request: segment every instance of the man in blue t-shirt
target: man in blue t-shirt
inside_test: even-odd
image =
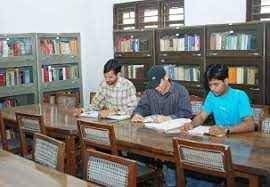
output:
[[[217,136],[224,136],[227,134],[245,132],[253,131],[254,127],[253,112],[249,102],[249,99],[245,92],[241,90],[231,88],[228,83],[228,68],[224,65],[216,64],[208,67],[205,76],[208,86],[210,90],[205,100],[203,105],[202,110],[191,122],[184,125],[181,129],[181,131],[186,132],[191,129],[195,127],[204,123],[204,122],[210,114],[213,114],[215,121],[216,125],[211,127],[209,131],[210,135]]]

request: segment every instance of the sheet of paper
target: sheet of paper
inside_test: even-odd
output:
[[[167,133],[171,133],[169,132],[171,131],[177,130],[186,123],[191,122],[191,120],[186,118],[177,118],[179,119],[175,119],[160,123],[145,123],[145,127],[150,128],[157,130],[161,132]]]
[[[79,115],[82,117],[96,118],[98,118],[99,112],[97,111],[86,111],[81,114]]]
[[[194,128],[190,130],[189,129],[189,134],[194,135],[203,135],[205,133],[209,133],[210,126],[198,126]]]
[[[131,118],[130,117],[130,115],[111,115],[107,116],[108,119],[119,120],[123,120]]]

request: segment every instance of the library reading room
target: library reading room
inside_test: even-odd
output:
[[[0,187],[208,187],[270,187],[270,0],[93,0],[2,0],[0,10]]]

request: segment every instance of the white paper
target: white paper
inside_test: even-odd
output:
[[[198,126],[188,131],[189,134],[194,135],[203,135],[205,133],[209,133],[210,126]]]
[[[192,122],[191,121],[191,120],[187,118],[177,118],[179,119],[175,119],[160,123],[145,123],[145,127],[150,128],[157,130],[161,132],[168,133],[175,132],[177,129],[179,133],[180,131],[180,129],[178,129],[186,123]]]
[[[108,119],[119,120],[123,120],[131,118],[130,117],[130,115],[111,115],[107,116]]]
[[[99,114],[99,112],[97,111],[86,111],[81,114],[79,115],[82,117],[97,118],[98,118]]]

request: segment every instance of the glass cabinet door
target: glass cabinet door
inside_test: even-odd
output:
[[[3,57],[17,57],[26,56],[30,56],[32,55],[33,45],[33,40],[31,37],[9,36],[6,37],[0,36],[0,58]]]
[[[61,55],[65,56],[68,55],[77,56],[78,54],[78,43],[77,38],[69,37],[41,37],[39,41],[41,55],[44,56],[48,56]]]
[[[253,24],[231,25],[227,25],[226,27],[214,26],[213,27],[209,26],[207,29],[207,38],[208,36],[207,45],[207,56],[233,56],[237,55],[241,56],[262,56],[262,49],[263,45],[262,40],[262,24]]]
[[[144,31],[140,31],[136,32],[115,32],[115,36],[114,45],[115,55],[118,57],[151,57],[153,52],[153,31],[149,31],[143,32]]]

